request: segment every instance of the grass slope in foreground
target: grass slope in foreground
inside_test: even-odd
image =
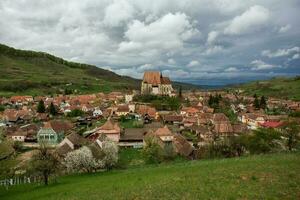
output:
[[[59,178],[58,182],[47,187],[43,186],[28,185],[16,186],[11,188],[7,191],[2,187],[0,191],[0,199],[32,199],[128,199],[300,199],[300,158],[299,154],[275,154],[271,155],[263,155],[220,160],[194,161],[171,165],[163,165],[150,167],[125,170],[119,170],[103,173],[76,175],[63,177]]]
[[[255,94],[259,96],[276,97],[276,98],[285,99],[300,100],[300,76],[298,76],[293,78],[289,78],[279,77],[268,80],[251,82],[251,83],[244,84],[237,86],[239,88],[245,90],[245,93],[252,96]]]

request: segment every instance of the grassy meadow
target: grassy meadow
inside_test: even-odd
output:
[[[136,168],[130,168],[126,170],[114,170],[107,172],[66,176],[58,178],[57,182],[48,186],[30,185],[21,185],[11,187],[7,190],[1,186],[0,191],[0,199],[23,199],[28,199],[32,200],[37,199],[111,199],[300,199],[300,157],[299,153],[288,153],[286,154],[279,154],[259,155],[239,158],[193,161],[168,164],[154,165]],[[127,152],[126,155],[130,157],[137,157]]]

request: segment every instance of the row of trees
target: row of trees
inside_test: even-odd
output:
[[[209,106],[215,109],[219,108],[220,101],[222,100],[222,96],[217,94],[216,95],[212,96],[214,95],[210,95],[209,98],[208,102]]]
[[[241,156],[245,154],[262,154],[274,152],[291,151],[300,151],[300,134],[299,136],[300,129],[296,122],[288,122],[281,130],[271,129],[259,129],[255,130],[250,134],[246,134],[238,136],[229,137],[221,140],[217,140],[208,145],[201,148],[200,149],[198,157],[201,158],[229,157]]]
[[[256,94],[252,97],[256,98],[254,100],[254,107],[257,109],[265,109],[267,108],[267,104],[266,99],[264,96],[261,96],[260,100],[259,100],[257,95]]]
[[[102,143],[101,150],[94,146],[88,147],[84,146],[79,149],[69,152],[62,160],[57,154],[57,153],[44,144],[41,144],[38,150],[32,157],[28,171],[30,174],[34,174],[43,178],[44,184],[48,185],[49,181],[49,177],[55,175],[59,173],[71,173],[92,172],[105,169],[110,170],[117,164],[118,160],[118,148],[117,144],[111,141],[107,140]]]
[[[43,100],[40,100],[37,107],[37,112],[40,113],[44,113],[46,112],[46,108]],[[53,103],[52,101],[48,109],[48,111],[51,115],[55,115],[57,114],[57,110],[54,104]]]

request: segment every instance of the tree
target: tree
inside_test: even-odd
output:
[[[248,141],[246,142],[247,148],[250,152],[251,153],[267,153],[277,151],[284,150],[284,146],[280,144],[282,134],[278,131],[274,129],[256,129],[258,130],[254,130],[252,135],[250,135],[247,139]]]
[[[161,162],[162,160],[163,152],[161,148],[157,142],[154,137],[148,137],[145,139],[145,143],[146,143],[143,150],[143,155],[146,162],[151,164],[156,163],[156,164]]]
[[[106,169],[112,169],[112,167],[116,165],[118,161],[118,147],[116,143],[112,141],[108,140],[107,140],[105,141],[104,141],[102,146],[102,150],[105,156],[104,157],[103,162],[105,166]]]
[[[182,87],[180,85],[179,89],[179,93],[178,97],[181,98],[182,98]]]
[[[45,113],[46,108],[45,110],[45,108],[44,101],[41,99],[38,104],[37,108],[37,112],[40,113]]]
[[[260,104],[258,98],[256,97],[254,101],[254,106],[257,110],[258,109],[260,108]]]
[[[291,151],[297,147],[297,146],[300,142],[300,129],[298,125],[295,121],[290,121],[292,122],[287,122],[285,126],[284,126],[282,130],[283,130],[283,134],[286,138],[287,139],[286,144],[288,148],[289,151]]]
[[[55,115],[57,114],[56,108],[55,107],[52,101],[49,108],[49,113],[54,116]]]
[[[260,108],[265,109],[267,106],[266,100],[264,96],[262,96],[260,100],[259,106]]]
[[[91,150],[87,147],[85,146],[73,151],[69,152],[64,159],[63,164],[67,169],[68,172],[91,172],[97,169],[102,168],[103,168],[104,164],[103,161],[95,159],[93,155]]]
[[[44,181],[44,185],[48,185],[48,182],[50,175],[55,174],[59,167],[59,163],[58,158],[56,155],[57,154],[52,153],[50,149],[44,144],[40,144],[40,146],[37,151],[32,157],[30,164],[32,172],[42,176]]]

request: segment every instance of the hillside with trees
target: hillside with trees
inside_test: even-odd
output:
[[[297,77],[289,78],[279,77],[268,80],[260,81],[256,81],[244,84],[243,84],[233,87],[235,89],[239,88],[239,89],[243,90],[245,94],[252,96],[256,95],[255,94],[259,96],[274,97],[282,99],[285,99],[300,100],[300,76],[295,76]]]

